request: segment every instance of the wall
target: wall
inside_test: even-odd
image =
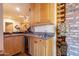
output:
[[[55,33],[55,25],[43,25],[41,26],[36,26],[35,28],[35,32],[44,32]]]
[[[3,49],[3,21],[2,10],[3,12],[2,8],[2,4],[0,2],[0,53],[3,53],[1,52]]]
[[[3,22],[4,30],[3,30],[5,33],[5,22],[8,22],[13,23],[13,32],[16,32],[17,30],[15,28],[16,25],[19,25],[20,27],[20,23],[18,21],[11,19],[9,19],[5,18]]]
[[[72,3],[74,4],[66,4],[66,25],[67,29],[67,33],[66,37],[67,35],[66,39],[68,46],[68,50],[67,55],[70,56],[79,56],[79,4],[75,3],[77,4]]]

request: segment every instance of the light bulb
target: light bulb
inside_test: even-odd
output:
[[[18,11],[19,13],[20,9],[19,7],[18,7],[16,7],[16,11]]]

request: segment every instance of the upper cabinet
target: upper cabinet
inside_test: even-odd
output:
[[[49,12],[48,4],[41,4],[40,7],[40,19],[42,23],[47,23],[48,21],[49,14],[48,10]]]
[[[31,4],[31,17],[32,21],[31,19],[31,24],[35,24],[40,22],[40,4]]]
[[[44,3],[45,4],[41,3],[42,4],[38,3],[40,4],[31,4],[31,16],[32,18],[31,23],[34,25],[35,24],[48,23],[54,23],[54,4],[50,4]]]
[[[53,23],[54,25],[55,19],[55,4],[54,3],[50,3],[48,7],[49,7],[49,12],[48,10],[49,14],[49,19],[48,17],[49,22]]]

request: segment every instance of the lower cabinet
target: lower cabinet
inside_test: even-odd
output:
[[[54,43],[53,38],[48,38],[50,39],[46,40],[46,56],[52,56],[53,54]]]
[[[28,39],[29,43],[28,46],[29,44],[29,54],[34,55],[34,46],[33,41],[34,41],[32,37],[29,37],[29,41]]]
[[[38,39],[39,41],[39,56],[45,56],[46,54],[46,41],[42,39]]]
[[[33,49],[34,47],[34,56],[38,56],[39,54],[39,40],[34,39],[33,43],[34,45]]]
[[[24,36],[12,36],[10,37],[5,37],[4,40],[4,54],[6,55],[10,55],[8,56],[13,55],[14,55],[20,52],[23,52],[24,51],[23,47],[24,49],[23,45],[24,46],[23,42],[24,44],[23,40],[24,42],[23,37]]]
[[[30,37],[29,42],[29,54],[31,54],[33,56],[52,56],[53,52],[52,53],[53,49],[53,38],[50,38],[46,40],[41,39],[34,37]]]
[[[4,54],[6,55],[10,55],[14,54],[14,39],[11,37],[8,38],[7,36],[5,39],[4,37]]]

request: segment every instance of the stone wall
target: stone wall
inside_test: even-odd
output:
[[[68,50],[67,55],[70,56],[74,55],[75,56],[79,56],[79,3],[77,4],[78,3],[68,4],[67,2],[66,7],[66,25],[67,29],[66,27],[67,32],[66,37],[67,35],[66,39],[68,46]]]

